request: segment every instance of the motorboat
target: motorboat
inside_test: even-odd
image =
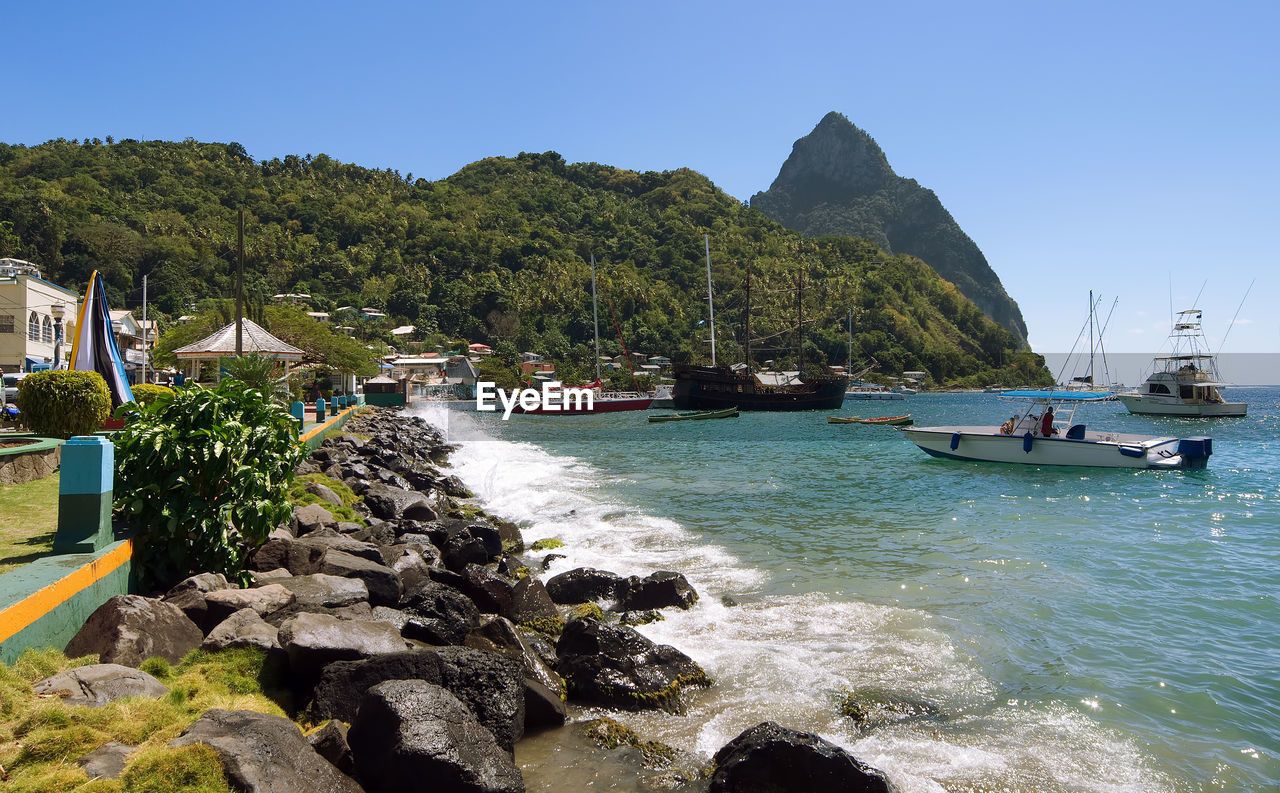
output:
[[[1074,420],[1077,409],[1085,403],[1106,400],[1110,392],[1074,390],[1023,390],[1005,392],[1000,397],[1017,401],[1024,405],[1000,426],[941,426],[898,428],[906,437],[931,456],[949,459],[1039,465],[1154,469],[1205,468],[1212,451],[1212,439],[1207,437],[1178,438],[1090,429]],[[1045,414],[1052,409],[1047,421]]]
[[[905,398],[906,391],[889,390],[878,384],[860,381],[852,381],[846,389],[844,399],[849,400],[901,400]]]
[[[1229,384],[1220,381],[1215,357],[1209,350],[1202,328],[1200,309],[1179,311],[1170,334],[1171,350],[1170,355],[1154,357],[1151,373],[1140,387],[1132,391],[1119,393],[1118,398],[1132,414],[1195,417],[1240,417],[1246,415],[1247,403],[1226,401],[1220,390]]]

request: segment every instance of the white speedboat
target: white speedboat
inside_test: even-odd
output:
[[[1001,397],[1019,400],[1027,404],[1001,426],[954,426],[904,427],[898,429],[921,449],[932,456],[953,459],[1039,465],[1083,466],[1118,468],[1204,468],[1212,451],[1212,440],[1206,437],[1182,438],[1091,430],[1082,423],[1074,423],[1076,409],[1083,403],[1106,400],[1110,393],[1094,391],[1031,391],[1006,391]],[[1046,425],[1044,414],[1049,407],[1054,409]]]
[[[850,382],[845,392],[845,400],[904,400],[904,392],[891,391],[878,384],[854,380]]]
[[[1154,357],[1152,372],[1137,390],[1118,393],[1118,398],[1132,414],[1167,415],[1193,417],[1237,417],[1246,415],[1247,405],[1242,402],[1226,402],[1219,389],[1228,385],[1220,381],[1214,355],[1209,351],[1200,322],[1201,311],[1193,309],[1179,312],[1170,335],[1172,351],[1169,355]]]

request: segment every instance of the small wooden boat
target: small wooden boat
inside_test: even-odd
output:
[[[910,414],[897,416],[865,418],[855,417],[848,417],[828,416],[827,422],[833,424],[848,424],[852,423],[861,424],[870,424],[894,426],[908,426],[914,424]]]
[[[647,420],[652,423],[688,420],[702,420],[739,417],[739,411],[737,407],[731,407],[726,409],[672,414],[668,415],[650,415]]]

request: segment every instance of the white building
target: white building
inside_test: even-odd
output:
[[[56,354],[61,368],[65,367],[70,356],[71,346],[81,295],[44,279],[36,266],[21,260],[5,258],[0,260],[0,367],[6,372],[32,371],[53,367]]]

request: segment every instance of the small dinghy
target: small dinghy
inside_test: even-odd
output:
[[[666,415],[650,415],[647,420],[652,423],[689,420],[702,420],[739,417],[739,411],[737,406],[719,410],[699,411]]]
[[[828,416],[827,422],[833,424],[873,424],[893,426],[909,426],[914,423],[910,414],[900,415],[900,416],[878,417],[868,418]]]

